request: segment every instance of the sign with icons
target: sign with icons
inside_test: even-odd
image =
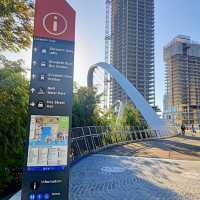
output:
[[[53,116],[61,115],[65,115],[66,113],[71,112],[71,98],[71,90],[72,86],[73,78],[74,46],[73,42],[60,40],[55,40],[46,38],[42,38],[34,37],[33,47],[32,66],[32,79],[30,87],[30,113],[38,115],[55,115]],[[40,108],[40,110],[37,109]]]
[[[26,152],[26,160],[24,168],[22,190],[22,200],[46,200],[50,199],[63,200],[68,200],[69,172],[69,148],[70,136],[69,132],[70,128],[72,112],[72,97],[73,79],[74,57],[75,23],[75,12],[71,6],[64,0],[50,1],[52,0],[36,0],[35,11],[35,18],[33,39],[32,62],[29,104],[29,130],[28,128],[29,137]]]

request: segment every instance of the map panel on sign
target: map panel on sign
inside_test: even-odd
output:
[[[31,116],[30,131],[29,142],[28,157],[27,166],[29,167],[44,166],[58,166],[63,165],[63,166],[67,165],[68,142],[69,130],[69,117],[65,116],[48,116],[33,115]]]

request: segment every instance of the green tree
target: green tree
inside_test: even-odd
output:
[[[1,0],[0,3],[0,51],[3,50],[15,51],[16,52],[20,50],[20,49],[24,49],[28,47],[30,47],[31,43],[32,32],[33,22],[33,5],[31,1],[29,0]]]
[[[72,125],[74,127],[89,126],[101,124],[101,111],[98,105],[100,100],[100,95],[97,95],[97,93],[95,89],[84,87],[79,87],[75,86],[73,98],[73,106]]]
[[[119,121],[120,125],[124,127],[127,126],[131,126],[135,127],[139,129],[143,129],[144,127],[146,128],[147,126],[143,119],[142,118],[138,110],[135,108],[130,104],[126,104],[124,108],[123,114],[122,115]]]
[[[113,108],[111,108],[105,113],[104,113],[101,119],[101,124],[105,126],[112,126],[112,127],[116,126],[116,122],[117,120],[116,114],[114,112]]]
[[[12,177],[9,172],[9,169],[14,169],[22,166],[24,157],[24,143],[26,136],[27,115],[28,103],[28,82],[25,78],[25,72],[23,68],[23,63],[21,60],[16,62],[8,61],[5,57],[1,56],[0,71],[0,139],[1,143],[0,148],[0,192],[8,184],[12,181]]]
[[[8,61],[4,56],[0,55],[0,139],[1,143],[0,148],[0,194],[7,185],[13,181],[13,177],[9,170],[22,167],[24,155],[23,145],[26,137],[27,112],[28,104],[28,82],[25,78],[25,72],[23,68],[23,60],[13,61]],[[31,44],[33,21],[33,4],[31,0],[2,0],[0,3],[0,53],[6,50],[9,51],[17,52],[23,49],[29,48]]]

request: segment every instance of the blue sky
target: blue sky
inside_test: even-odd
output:
[[[163,51],[163,47],[178,34],[182,34],[190,36],[194,41],[200,41],[200,11],[199,13],[200,5],[200,0],[155,0],[155,61],[156,83],[156,104],[162,109],[162,102],[164,91],[164,74]],[[86,85],[86,81],[87,71],[90,65],[100,61],[104,61],[104,40],[105,6],[105,0],[67,0],[73,6],[77,13],[76,28],[76,38],[75,61],[75,69],[74,73],[75,81],[82,85]],[[24,58],[28,67],[30,67],[31,59],[31,50],[27,51],[23,51],[17,55],[16,54],[6,53],[8,57],[14,60],[18,58]]]

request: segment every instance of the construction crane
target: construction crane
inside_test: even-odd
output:
[[[111,16],[111,0],[106,0],[106,15],[105,32],[105,61],[106,63],[110,63],[110,54],[111,36],[111,26],[110,22]],[[109,108],[110,100],[110,87],[111,79],[110,75],[105,72],[104,73],[104,111],[105,111]]]

